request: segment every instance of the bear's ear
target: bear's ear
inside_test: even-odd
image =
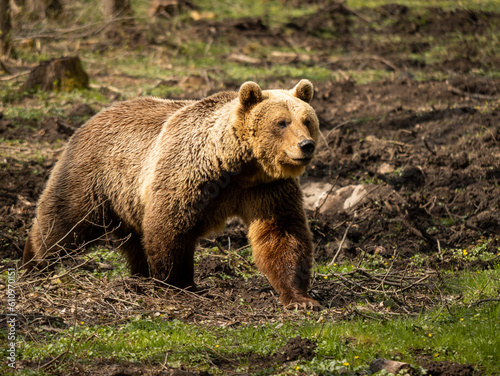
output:
[[[313,85],[310,81],[306,79],[302,79],[291,91],[294,96],[308,103],[310,103],[313,97],[314,91]]]
[[[262,101],[262,91],[258,84],[251,81],[249,81],[242,84],[239,90],[239,100],[241,104],[244,108],[249,108]]]

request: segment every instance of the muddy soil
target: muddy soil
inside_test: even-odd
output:
[[[432,48],[426,37],[444,38],[451,33],[484,36],[490,32],[489,26],[500,19],[500,13],[431,9],[425,21],[403,5],[391,5],[355,12],[341,4],[329,4],[313,15],[292,20],[281,28],[272,28],[260,19],[242,19],[229,22],[201,21],[185,23],[177,33],[209,40],[222,40],[240,49],[255,41],[268,46],[310,47],[319,51],[342,49],[358,55],[332,60],[326,52],[307,57],[297,55],[288,64],[327,65],[332,71],[332,81],[316,83],[313,104],[320,119],[322,135],[315,159],[301,179],[301,184],[329,183],[332,192],[341,188],[363,184],[373,187],[360,202],[348,209],[326,210],[321,207],[311,207],[307,211],[314,237],[316,261],[330,261],[341,248],[337,262],[349,261],[365,253],[381,256],[397,269],[405,270],[409,258],[419,253],[432,256],[428,267],[463,267],[460,261],[439,257],[440,249],[465,249],[489,238],[491,251],[500,245],[500,82],[476,73],[500,65],[500,55],[484,52],[479,45],[467,43],[451,45],[448,59],[436,64],[425,64],[415,56],[428,52]],[[260,276],[245,279],[241,264],[227,251],[241,249],[247,245],[245,226],[239,220],[231,220],[223,232],[200,242],[202,248],[218,248],[213,254],[197,261],[196,281],[201,292],[196,296],[180,296],[174,291],[157,288],[150,301],[141,291],[144,281],[126,278],[113,282],[114,295],[127,297],[133,291],[142,297],[146,309],[161,310],[159,299],[184,308],[168,313],[169,317],[200,323],[210,317],[225,325],[255,321],[279,312],[278,299],[266,279]],[[22,256],[25,238],[35,211],[35,205],[64,142],[96,110],[84,104],[78,104],[63,116],[33,120],[0,117],[0,137],[6,140],[23,139],[29,144],[51,146],[53,150],[42,158],[18,159],[3,148],[0,163],[0,257],[12,260],[3,267],[14,266]],[[312,282],[311,294],[338,316],[353,314],[345,310],[351,303],[360,301],[356,288],[341,281],[316,277]],[[299,338],[290,342],[270,359],[246,355],[254,369],[264,369],[274,361],[282,362],[311,357],[315,344]],[[426,283],[409,290],[405,300],[390,308],[395,312],[415,313],[438,302],[433,296],[438,279],[430,278]],[[449,362],[430,362],[424,356],[422,363],[432,375],[476,375],[474,365],[460,365]],[[345,74],[343,70],[367,68],[393,71],[392,79],[364,84]],[[111,323],[115,317],[113,309],[103,310],[96,297],[81,312],[82,320],[99,323]],[[96,364],[95,374],[122,375],[153,372],[143,365]],[[57,300],[51,308],[41,299],[29,299],[32,313],[41,309],[46,314],[57,312]],[[417,75],[445,72],[448,80],[418,80]],[[286,77],[275,77],[274,87],[290,87],[297,81]],[[212,89],[205,87],[179,95],[184,98],[196,98]],[[221,357],[211,360],[222,369],[232,369]],[[379,42],[379,35],[393,35],[397,43]],[[241,84],[228,81],[223,84],[228,89],[235,89]],[[262,56],[261,66],[271,66],[273,60]],[[160,374],[181,374],[179,370],[163,369]],[[92,262],[86,268],[96,271],[100,266]]]

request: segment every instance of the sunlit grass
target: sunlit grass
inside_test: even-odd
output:
[[[494,375],[497,370],[496,356],[500,350],[500,339],[496,334],[500,329],[500,304],[486,304],[481,306],[467,307],[452,307],[446,311],[440,307],[414,318],[397,317],[387,321],[367,320],[360,318],[338,322],[332,321],[332,317],[320,313],[304,312],[300,320],[264,323],[260,325],[242,325],[234,328],[189,324],[177,320],[165,321],[160,317],[137,316],[121,327],[97,326],[81,322],[57,335],[48,335],[40,342],[22,341],[22,359],[43,360],[70,350],[70,359],[76,359],[82,364],[92,363],[94,359],[112,358],[116,361],[137,361],[160,365],[168,352],[168,365],[175,367],[185,364],[221,375],[221,370],[212,367],[209,357],[231,359],[236,363],[245,364],[244,354],[271,355],[289,339],[298,336],[311,339],[317,344],[316,355],[313,361],[300,360],[298,366],[309,370],[332,367],[340,362],[348,364],[349,369],[366,366],[366,362],[377,357],[394,358],[413,363],[417,356],[426,356],[431,360],[450,360],[455,362],[479,365],[486,371],[485,375]],[[338,361],[334,364],[330,363],[332,358]]]
[[[442,286],[443,302],[432,309],[423,311],[418,315],[397,315],[387,316],[383,313],[367,316],[333,314],[329,312],[298,311],[293,317],[276,314],[261,322],[228,327],[220,326],[209,318],[202,324],[187,323],[174,319],[173,321],[159,312],[148,312],[129,317],[128,323],[112,326],[76,321],[68,328],[57,334],[40,333],[36,341],[27,336],[21,340],[22,359],[42,363],[67,351],[67,362],[75,360],[83,365],[92,363],[99,359],[112,359],[116,362],[125,361],[143,362],[154,366],[162,364],[168,352],[168,365],[172,367],[189,366],[218,375],[224,373],[214,366],[211,359],[230,359],[235,367],[244,368],[248,365],[248,354],[270,357],[290,339],[298,336],[311,339],[317,346],[313,361],[301,360],[293,364],[287,372],[302,371],[309,372],[332,371],[342,366],[349,372],[367,370],[367,363],[378,357],[399,360],[413,364],[424,357],[430,360],[445,360],[479,366],[485,371],[485,375],[496,375],[498,370],[497,355],[500,350],[500,304],[495,298],[500,290],[500,264],[496,262],[490,270],[472,269],[458,273],[446,272],[442,274]],[[221,252],[217,248],[205,252],[227,258],[227,262],[250,260],[248,251],[235,255],[241,251]],[[118,255],[98,248],[87,256],[96,261],[108,262],[116,265]],[[353,264],[336,263],[335,265],[317,267],[323,271],[348,272],[354,268]],[[379,266],[379,260],[367,258],[360,266],[366,268]],[[109,275],[97,273],[96,278],[109,278]],[[457,300],[457,293],[462,294]],[[361,304],[356,309],[363,309]]]
[[[277,24],[286,22],[293,18],[313,13],[318,7],[306,2],[301,6],[287,7],[283,1],[275,0],[257,0],[255,1],[249,0],[227,1],[229,0],[218,1],[198,0],[196,3],[200,6],[203,11],[209,12],[213,12],[217,19],[252,17],[261,17],[264,21],[272,26]]]
[[[67,113],[71,106],[78,103],[86,103],[92,106],[96,111],[110,103],[108,99],[102,93],[97,90],[91,89],[77,90],[70,92],[46,92],[38,91],[30,93],[12,92],[7,93],[4,98],[5,102],[0,107],[4,117],[12,119],[12,125],[26,127],[27,122],[38,122],[47,117],[67,117]]]

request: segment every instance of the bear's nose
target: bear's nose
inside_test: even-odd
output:
[[[309,139],[299,142],[298,144],[301,150],[305,155],[310,156],[314,152],[315,148],[315,143],[313,140]]]

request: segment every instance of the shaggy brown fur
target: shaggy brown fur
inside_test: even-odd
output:
[[[301,191],[297,179],[311,159],[319,129],[317,116],[309,104],[313,94],[312,83],[304,79],[291,91],[277,90],[262,91],[255,82],[244,83],[238,92],[223,92],[199,101],[175,101],[152,98],[142,98],[119,103],[97,114],[74,134],[53,171],[38,204],[37,215],[25,246],[23,262],[29,268],[44,262],[50,255],[73,248],[112,229],[115,236],[128,239],[121,247],[129,262],[132,274],[154,277],[180,287],[193,287],[193,255],[197,239],[204,234],[223,227],[226,219],[231,216],[240,216],[249,227],[249,237],[257,265],[280,294],[280,300],[286,306],[318,306],[307,293],[312,256],[312,243],[303,208]]]

